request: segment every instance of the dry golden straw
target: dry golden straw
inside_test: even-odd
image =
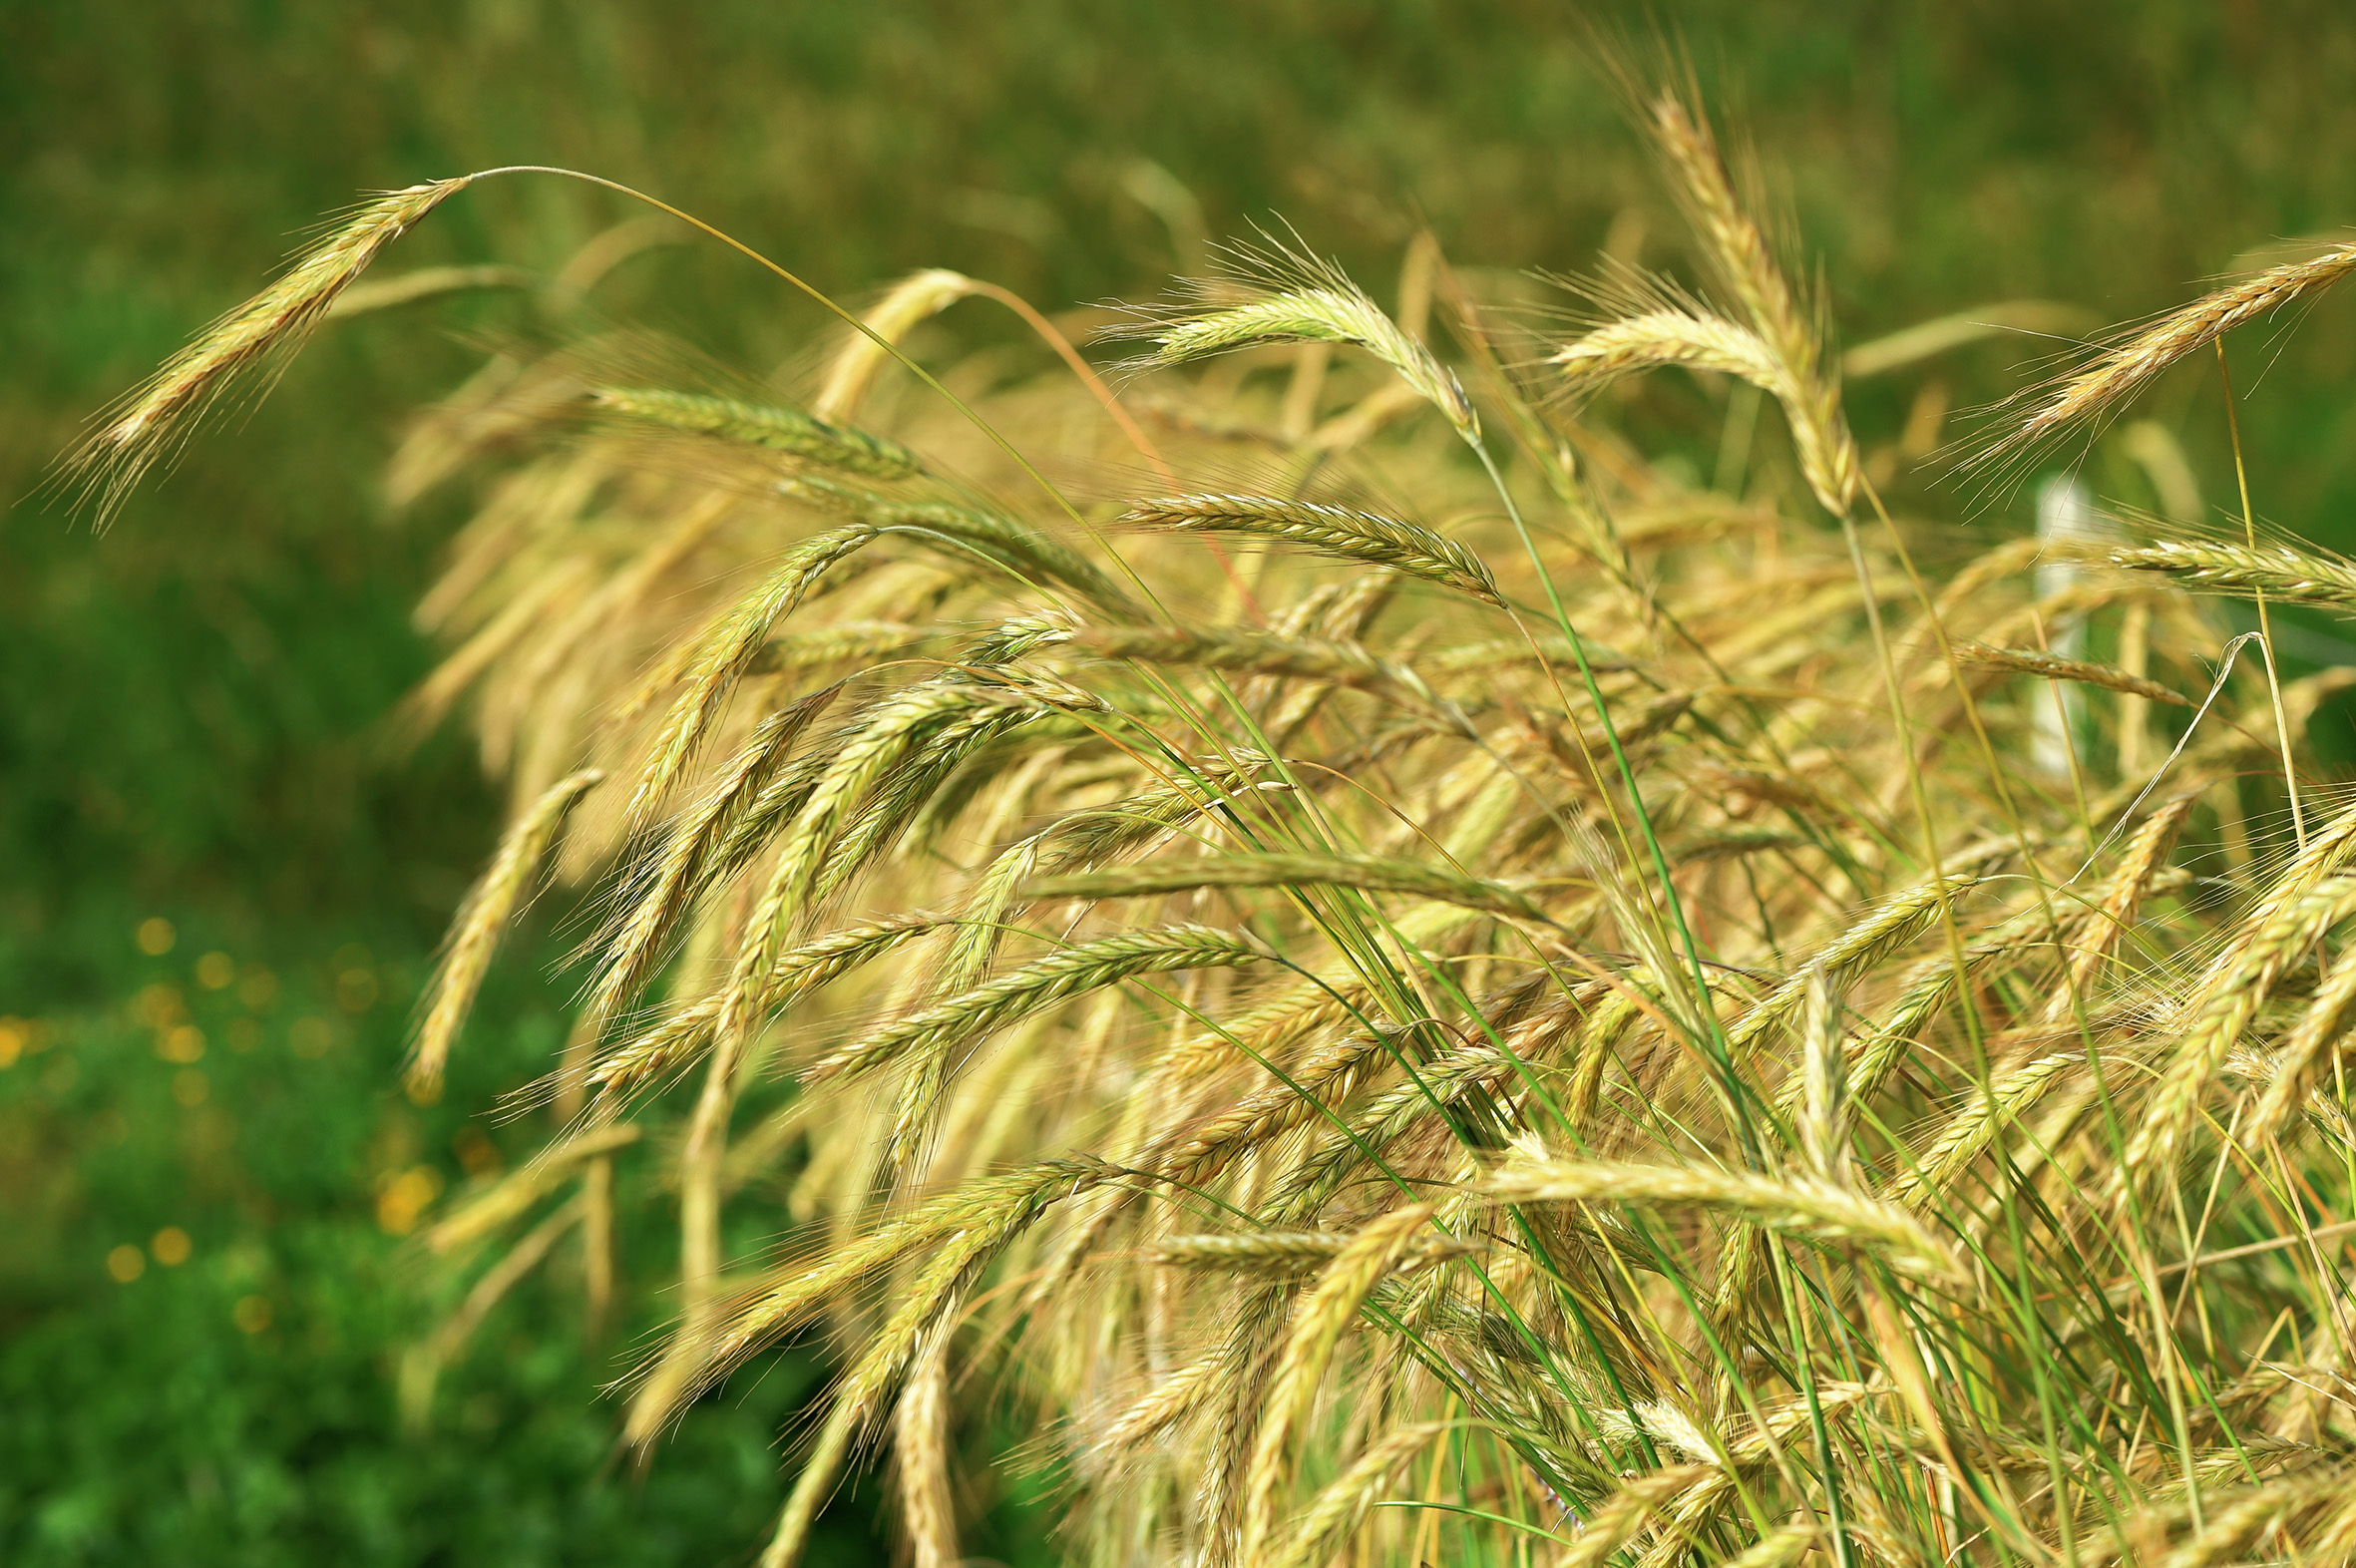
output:
[[[1604,1565],[2343,1561],[2356,1547],[2356,1431],[2336,1247],[2356,1223],[2356,1122],[2346,1106],[2356,816],[2306,737],[2346,670],[2262,689],[2212,678],[2236,634],[2205,593],[2356,605],[2356,568],[2317,549],[2179,537],[2077,547],[2078,587],[2041,592],[2037,540],[1952,559],[1850,517],[1865,487],[1817,297],[1747,206],[1692,93],[1634,94],[1699,240],[1708,295],[1607,268],[1577,340],[1505,352],[1510,288],[1414,242],[1393,310],[1299,244],[1245,254],[1240,284],[1146,319],[1135,396],[1184,411],[1145,442],[1044,313],[978,276],[918,272],[758,394],[683,393],[582,344],[503,357],[418,426],[396,468],[474,497],[419,618],[449,655],[404,713],[471,726],[513,807],[423,1011],[420,1098],[546,869],[583,991],[564,1045],[507,1108],[545,1121],[541,1151],[460,1194],[419,1241],[455,1307],[404,1363],[404,1418],[446,1419],[467,1346],[623,1320],[624,1439],[645,1448],[797,1336],[832,1374],[752,1500],[775,1518],[763,1561],[793,1563],[870,1459],[915,1563],[957,1562],[1017,1470],[1072,1561],[1244,1567],[1534,1561]],[[454,182],[385,198],[137,398],[104,448],[136,463],[241,366],[263,362]],[[1731,374],[1778,402],[1796,462],[1736,463],[1757,398],[1661,455],[1584,390],[1665,365]],[[1008,304],[1056,353],[957,363],[966,296]],[[2013,675],[2099,686],[2058,770],[2044,702],[1981,700]],[[2212,692],[2172,752],[2151,704]],[[1949,319],[1861,356],[1884,367],[1957,334]],[[888,396],[872,395],[896,344],[938,317]],[[563,269],[557,298],[618,253],[609,235]],[[2079,639],[2063,654],[2012,645],[2066,620]],[[1287,553],[1223,570],[1208,540]],[[2278,303],[2327,282],[2328,266],[2269,284]],[[1741,497],[1700,486],[1714,444]]]

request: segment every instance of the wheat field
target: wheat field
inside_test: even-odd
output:
[[[591,1321],[631,1270],[661,1277],[677,1313],[617,1386],[624,1440],[657,1465],[665,1430],[791,1336],[824,1335],[841,1370],[819,1419],[789,1445],[767,1565],[788,1564],[854,1467],[885,1470],[912,1562],[955,1564],[980,1466],[1043,1475],[1069,1503],[1063,1550],[1088,1563],[2180,1564],[2356,1561],[2347,1243],[2356,1240],[2356,1140],[2342,1081],[2356,971],[2336,949],[2356,909],[2356,800],[2307,761],[2305,727],[2352,675],[2276,676],[2268,602],[2356,607],[2356,566],[2230,525],[2093,515],[2024,539],[1891,512],[1843,414],[1842,369],[1888,375],[1953,333],[1833,350],[1805,259],[1784,254],[1687,89],[1635,98],[1708,266],[1690,281],[1608,267],[1533,314],[1417,241],[1384,303],[1287,231],[1231,246],[1221,273],[1156,306],[1049,317],[983,280],[932,269],[891,284],[784,378],[750,382],[620,325],[500,353],[410,432],[387,479],[396,500],[473,486],[472,516],[417,616],[450,650],[403,717],[421,730],[463,716],[513,801],[505,842],[458,916],[417,1031],[408,1091],[430,1101],[505,930],[551,881],[581,891],[583,990],[569,1045],[513,1113],[550,1112],[546,1149],[452,1205],[419,1245],[471,1291],[401,1372],[412,1411],[500,1297],[562,1248],[579,1250]],[[331,316],[500,278],[360,273],[473,176],[381,196],[98,423],[79,470],[102,507],[187,437],[203,409]],[[2166,372],[2349,270],[2344,246],[2225,288],[2100,343],[1961,453],[1966,478],[2011,485]],[[1725,397],[1730,455],[1711,485],[1634,447],[1596,412],[1640,374],[1696,375]],[[964,313],[1010,310],[1057,351],[1052,376],[938,351]],[[675,1259],[614,1257],[623,1207],[676,1213]],[[2216,596],[2255,601],[2260,633],[2235,636]],[[981,1437],[1007,1410],[1030,1436],[1009,1454]],[[1125,346],[1116,365],[1069,340],[1085,324]]]

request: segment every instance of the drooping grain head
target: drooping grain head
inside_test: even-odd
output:
[[[1467,443],[1479,441],[1479,420],[1455,374],[1441,366],[1421,342],[1409,336],[1339,266],[1273,239],[1259,246],[1231,246],[1232,274],[1225,289],[1205,289],[1207,296],[1243,290],[1247,298],[1205,310],[1147,313],[1139,323],[1114,330],[1113,336],[1148,339],[1156,346],[1140,364],[1164,367],[1269,342],[1329,342],[1357,344],[1390,367],[1410,389],[1444,414]]]
[[[1784,399],[1792,389],[1789,375],[1771,347],[1755,332],[1708,314],[1678,310],[1660,310],[1608,323],[1559,350],[1549,358],[1575,389],[1599,388],[1619,376],[1663,366],[1688,366],[1736,376]]]
[[[2012,461],[2069,427],[2096,425],[2140,394],[2171,366],[2242,325],[2266,317],[2333,286],[2356,269],[2356,244],[2338,244],[2311,258],[2279,265],[2210,292],[2097,352],[2085,366],[2051,387],[2029,394],[2025,411],[1986,447],[1966,460],[1969,467]]]
[[[170,457],[204,411],[249,373],[263,373],[294,349],[386,246],[477,177],[469,176],[426,183],[383,195],[359,207],[344,224],[301,254],[276,282],[213,324],[105,416],[100,427],[64,461],[64,483],[92,505],[101,528],[152,466]]]
[[[618,419],[708,436],[723,441],[788,455],[814,465],[885,481],[906,479],[922,471],[921,460],[903,446],[789,407],[663,389],[601,386],[589,390],[593,406]]]
[[[1658,145],[1679,178],[1677,193],[1697,219],[1719,282],[1744,306],[1761,333],[1798,376],[1812,373],[1819,353],[1818,336],[1778,266],[1764,232],[1741,202],[1707,116],[1676,91],[1662,91],[1651,104],[1652,129]]]
[[[1296,543],[1317,552],[1374,565],[1456,588],[1492,603],[1498,601],[1494,575],[1476,554],[1422,526],[1359,509],[1263,496],[1227,494],[1160,497],[1132,502],[1116,521],[1127,526],[1156,531],[1221,533]]]
[[[1820,297],[1804,302],[1789,284],[1764,231],[1740,200],[1706,114],[1679,90],[1660,91],[1649,107],[1655,140],[1678,179],[1678,193],[1700,230],[1719,283],[1739,302],[1782,369],[1781,390],[1769,387],[1782,401],[1806,479],[1822,505],[1835,516],[1844,516],[1858,488],[1860,466],[1842,405],[1836,363],[1824,352],[1825,310]]]

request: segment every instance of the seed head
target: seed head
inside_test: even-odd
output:
[[[153,464],[168,457],[191,430],[201,413],[247,371],[279,365],[386,246],[476,176],[425,183],[382,195],[360,206],[348,221],[300,256],[279,279],[237,309],[223,316],[108,414],[104,424],[63,462],[67,483],[95,505],[101,527]]]

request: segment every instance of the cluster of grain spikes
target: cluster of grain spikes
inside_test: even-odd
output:
[[[960,1438],[966,1402],[1013,1397],[1038,1420],[1035,1458],[1069,1479],[1074,1560],[1237,1566],[1492,1559],[1583,1564],[2339,1561],[2356,1535],[2344,1248],[2356,1233],[2356,1133],[2340,1091],[2356,976],[2356,805],[2328,796],[2296,853],[2268,825],[2269,692],[2222,683],[2151,788],[2153,704],[2200,688],[2226,637],[2189,594],[2264,589],[2356,608],[2356,568],[2307,553],[2129,546],[2043,598],[2030,553],[2001,544],[1931,592],[1900,546],[1846,526],[1860,471],[1813,304],[1785,281],[1696,107],[1671,94],[1650,113],[1695,219],[1718,303],[1650,281],[1552,361],[1577,389],[1643,370],[1742,374],[1783,403],[1800,485],[1738,500],[1573,468],[1593,406],[1518,385],[1468,328],[1457,367],[1332,264],[1258,250],[1247,288],[1150,321],[1137,401],[1177,409],[1135,494],[1064,495],[1039,477],[1133,467],[1139,433],[1060,363],[969,406],[935,397],[893,358],[902,333],[986,284],[928,271],[886,294],[799,400],[598,382],[589,429],[525,369],[421,425],[412,472],[504,452],[424,613],[455,649],[433,700],[462,696],[519,805],[428,1001],[415,1074],[430,1093],[501,932],[545,873],[598,900],[592,983],[545,1094],[555,1130],[541,1158],[460,1198],[424,1239],[470,1290],[404,1383],[413,1417],[515,1281],[578,1244],[591,1296],[662,1302],[675,1319],[629,1379],[625,1436],[646,1445],[790,1334],[826,1333],[843,1372],[791,1461],[765,1563],[792,1563],[848,1465],[888,1442],[913,1558],[958,1562],[990,1455]],[[679,1254],[622,1277],[609,1240],[624,1205],[677,1214]],[[1256,432],[1290,485],[1222,482],[1235,432]],[[2285,686],[2280,720],[2295,736],[2332,682]],[[2024,645],[2065,616],[2091,629],[2075,654]],[[1335,428],[1326,405],[1423,409]],[[1663,514],[1743,517],[1742,531],[1657,526]],[[1211,538],[1255,547],[1248,579],[1204,549]],[[1379,505],[1349,484],[1359,458],[1389,476]],[[729,1251],[747,1229],[784,1237],[778,1253]]]

